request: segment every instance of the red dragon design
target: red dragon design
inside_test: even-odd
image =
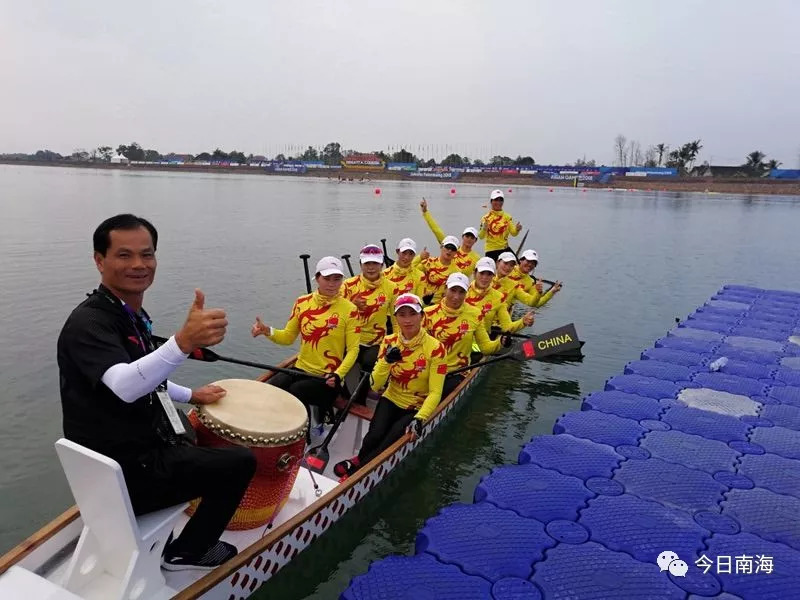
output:
[[[392,380],[399,384],[402,389],[407,389],[410,382],[418,377],[419,373],[416,367],[416,362],[413,364],[411,369],[403,369],[404,364],[407,364],[406,359],[410,357],[414,351],[413,349],[403,349],[401,353],[403,360],[392,365],[390,373],[391,373]],[[388,342],[386,347],[388,347]]]
[[[326,372],[333,372],[342,364],[342,359],[330,353],[327,349],[322,356],[328,360],[324,368]]]
[[[467,269],[472,265],[472,261],[468,254],[463,253],[459,250],[454,259],[456,266],[461,270]]]
[[[441,285],[446,281],[447,277],[448,266],[442,265],[438,259],[431,259],[428,263],[424,278],[426,282],[433,286],[437,287]]]
[[[503,214],[496,215],[491,213],[486,217],[487,230],[492,236],[499,237],[503,235],[508,227]]]
[[[297,318],[300,326],[300,331],[303,342],[310,343],[312,348],[316,348],[321,340],[329,334],[332,327],[338,326],[338,315],[332,315],[323,325],[317,325],[317,318],[323,315],[329,310],[330,306],[325,306],[318,308],[310,308],[300,311]],[[335,318],[335,323],[330,322]]]

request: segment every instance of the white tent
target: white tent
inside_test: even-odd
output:
[[[130,162],[128,158],[127,159],[124,155],[118,154],[111,158],[110,162],[114,164],[127,164]]]

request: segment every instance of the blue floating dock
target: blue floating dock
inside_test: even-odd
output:
[[[392,556],[374,563],[365,574],[355,577],[341,598],[345,600],[456,598],[507,600],[668,598],[683,599],[800,599],[800,346],[788,338],[800,335],[800,293],[727,285],[606,383],[603,390],[586,395],[580,410],[560,416],[551,435],[534,436],[520,451],[517,464],[500,466],[482,478],[473,495],[473,504],[453,504],[429,519],[418,535],[414,556]],[[686,567],[685,577],[657,565],[659,555],[667,550],[679,557],[672,567]],[[714,563],[704,570],[703,559]],[[730,572],[723,566],[730,556]]]

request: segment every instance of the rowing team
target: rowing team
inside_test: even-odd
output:
[[[360,250],[361,274],[345,280],[342,261],[330,255],[318,260],[315,271],[316,291],[297,298],[284,329],[272,328],[257,317],[251,331],[254,338],[262,335],[281,345],[291,345],[300,334],[301,343],[294,369],[298,375],[276,373],[268,382],[288,391],[309,407],[317,406],[328,417],[345,377],[356,363],[362,373],[371,373],[370,388],[382,394],[358,455],[335,466],[335,474],[345,478],[379,454],[407,431],[415,438],[442,398],[453,392],[465,378],[462,372],[455,372],[485,355],[491,355],[512,344],[510,334],[534,323],[533,310],[513,321],[509,311],[516,301],[535,308],[544,305],[561,288],[558,282],[545,293],[531,275],[539,260],[535,250],[522,251],[519,263],[514,253],[505,249],[496,260],[488,256],[479,259],[471,248],[477,239],[473,228],[465,229],[460,249],[456,237],[442,235],[440,256],[435,258],[417,255],[415,241],[404,237],[397,245],[397,261],[384,271],[385,255],[380,247],[369,243]],[[462,272],[454,260],[459,251],[464,257],[476,256],[469,273]],[[356,402],[365,403],[367,388],[356,385]],[[438,228],[422,202],[423,214],[438,237]],[[502,332],[499,337],[491,335],[494,327]]]

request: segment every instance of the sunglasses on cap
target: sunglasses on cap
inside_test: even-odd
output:
[[[383,253],[382,249],[376,246],[367,246],[361,249],[360,254],[371,255],[382,255]]]
[[[449,244],[447,244],[443,246],[443,247],[450,250],[455,251],[458,249],[455,245]]]

